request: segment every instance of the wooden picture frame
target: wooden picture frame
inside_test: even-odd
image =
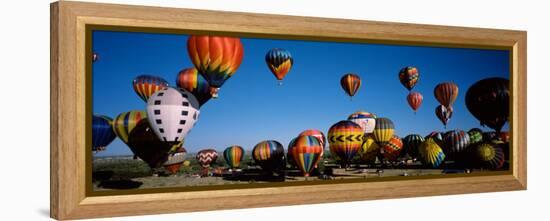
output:
[[[259,14],[122,5],[72,2],[62,2],[51,3],[51,153],[50,157],[51,181],[51,217],[58,219],[69,219],[166,213],[303,204],[455,194],[523,190],[527,188],[527,135],[526,131],[527,79],[526,66],[527,35],[525,31],[502,30],[365,21]],[[90,122],[86,109],[90,104],[86,97],[90,93],[89,78],[86,74],[86,25],[99,25],[178,30],[192,30],[196,32],[215,31],[225,33],[236,33],[259,37],[377,43],[407,45],[436,46],[474,48],[496,48],[510,50],[512,95],[510,123],[512,151],[511,172],[472,177],[454,177],[405,180],[383,180],[375,182],[359,182],[330,184],[270,187],[247,189],[210,190],[204,191],[136,194],[109,196],[89,196],[86,189],[86,166],[87,158],[85,144],[89,133],[86,127]]]

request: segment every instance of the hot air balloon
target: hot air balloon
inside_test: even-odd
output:
[[[468,131],[468,135],[470,140],[470,144],[477,144],[483,141],[483,137],[482,132],[481,130],[477,128],[474,128]]]
[[[402,85],[410,91],[416,84],[419,79],[419,75],[418,71],[416,67],[408,66],[401,69],[398,76],[400,81]]]
[[[437,131],[433,131],[425,137],[425,141],[426,140],[429,138],[433,138],[435,142],[437,142],[439,145],[443,140],[443,133]]]
[[[326,140],[325,136],[320,130],[314,129],[309,129],[300,133],[298,136],[311,136],[316,137],[319,141],[322,148],[320,156],[317,162],[315,162],[314,167],[317,168],[318,164],[322,159],[324,155],[324,150],[326,142]],[[292,158],[288,158],[290,163]]]
[[[187,151],[183,147],[179,147],[172,153],[168,155],[168,161],[164,162],[163,166],[166,170],[172,174],[176,174],[179,170],[183,164],[185,160],[185,156]]]
[[[350,99],[354,96],[359,89],[361,85],[361,80],[359,76],[355,74],[351,73],[350,73],[343,75],[340,81],[341,86],[344,90],[350,97]]]
[[[457,85],[451,82],[445,82],[437,85],[434,89],[434,95],[438,102],[447,108],[453,107],[452,106],[456,99],[458,95],[459,90]]]
[[[291,148],[293,159],[289,159],[294,161],[297,166],[302,172],[305,177],[308,177],[315,166],[315,164],[319,162],[323,148],[317,138],[312,136],[299,136],[293,143],[293,147]]]
[[[290,52],[284,49],[276,48],[274,48],[267,52],[266,57],[265,55],[265,60],[268,66],[268,67],[277,79],[279,81],[279,85],[281,85],[282,81],[285,76],[290,70],[293,64],[293,59]]]
[[[98,61],[99,57],[99,55],[97,53],[93,52],[92,55],[92,62],[94,62]]]
[[[136,77],[133,81],[133,86],[134,90],[140,98],[146,102],[151,95],[160,90],[164,88],[168,87],[168,85],[167,81],[161,78],[156,76],[146,75],[141,75]]]
[[[289,143],[287,147],[287,154],[286,158],[288,159],[288,164],[292,167],[297,167],[293,159],[294,159],[293,155],[292,148],[294,145],[294,143],[298,137],[294,137]]]
[[[445,155],[442,149],[433,139],[429,138],[422,143],[419,148],[419,154],[420,158],[425,165],[432,167],[439,167],[443,162],[445,158]]]
[[[235,168],[239,168],[240,164],[244,157],[245,152],[243,148],[240,146],[234,145],[225,149],[223,153],[224,158],[229,167],[235,169]]]
[[[343,164],[347,165],[359,150],[361,147],[363,141],[363,137],[364,133],[362,128],[358,125],[351,121],[345,120],[337,123],[331,126],[328,133],[329,141],[329,147],[332,153],[336,155],[341,159]]]
[[[359,152],[360,157],[361,161],[365,162],[366,163],[373,163],[376,161],[376,157],[380,151],[380,146],[377,144],[372,135],[366,135],[368,136],[364,137],[364,141]]]
[[[398,157],[399,157],[403,147],[403,144],[401,140],[397,135],[393,135],[391,139],[387,142],[383,142],[385,143],[381,146],[383,156],[390,161],[396,161]]]
[[[403,143],[403,153],[404,153],[408,154],[411,158],[415,159],[419,157],[418,155],[419,153],[419,147],[421,143],[425,141],[424,137],[418,134],[409,134],[402,139]]]
[[[128,136],[128,140],[127,144],[134,154],[145,162],[153,169],[161,167],[163,163],[167,161],[170,150],[174,148],[174,146],[181,146],[183,142],[175,143],[171,143],[165,142],[159,139],[155,134],[147,121],[142,120],[132,129]]]
[[[359,111],[352,114],[348,117],[348,120],[353,122],[357,124],[363,129],[364,133],[368,134],[373,132],[375,128],[376,115],[373,114],[368,112],[363,111]]]
[[[180,71],[177,76],[176,80],[176,84],[178,88],[184,89],[192,93],[198,101],[200,106],[206,103],[212,96],[210,93],[210,86],[206,80],[199,73],[196,68],[188,68]]]
[[[489,169],[497,169],[501,168],[504,164],[505,158],[504,153],[502,149],[492,144],[488,143],[483,143],[481,144],[476,146],[474,150],[475,155],[481,167]]]
[[[236,72],[240,65],[243,57],[243,47],[239,38],[218,36],[190,36],[187,42],[187,50],[192,62],[199,72],[211,86],[211,93],[214,98],[217,98],[219,89],[225,82],[228,79]]]
[[[260,165],[263,170],[271,172],[277,172],[284,169],[286,165],[284,150],[283,146],[278,142],[274,140],[267,140],[259,143],[255,145],[252,152],[252,156],[256,164]]]
[[[466,105],[471,114],[480,121],[481,125],[487,126],[493,129],[498,133],[500,132],[504,124],[508,121],[509,115],[509,104],[510,100],[509,81],[508,79],[500,78],[488,78],[479,81],[472,85],[468,90],[466,94]]]
[[[202,150],[201,150],[197,153],[196,158],[200,165],[204,168],[209,168],[212,163],[215,163],[218,157],[218,154],[216,150],[212,149],[204,149]]]
[[[110,144],[116,137],[116,135],[113,130],[112,125],[112,119],[106,116],[98,115],[93,115],[92,120],[92,151],[100,151],[105,150],[106,146]]]
[[[423,100],[423,95],[418,92],[410,92],[407,97],[407,101],[409,105],[413,110],[416,114],[416,112],[421,105]]]
[[[446,107],[442,105],[438,105],[435,110],[435,113],[438,118],[443,124],[446,129],[446,127],[448,122],[452,116],[453,112],[453,108],[451,107]]]
[[[131,111],[127,112],[124,112],[120,114],[114,119],[113,124],[113,130],[116,135],[125,143],[127,144],[129,135],[138,124],[143,121],[147,121],[147,116],[146,112],[142,111]]]
[[[199,104],[195,97],[189,92],[182,89],[178,89],[167,87],[154,93],[147,102],[147,111],[150,124],[154,131],[160,139],[166,142],[178,142],[182,141],[195,124],[199,116]]]
[[[393,123],[390,119],[386,118],[377,118],[376,121],[375,128],[373,132],[373,135],[376,142],[381,146],[386,142],[387,142],[391,139],[394,134],[394,125]]]
[[[443,139],[444,141],[444,146],[443,144],[444,151],[448,157],[453,157],[462,152],[468,147],[470,139],[469,140],[469,135],[465,132],[461,130],[452,130],[446,133],[445,134]]]

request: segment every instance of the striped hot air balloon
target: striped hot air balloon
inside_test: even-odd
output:
[[[349,73],[344,75],[343,75],[340,81],[341,86],[346,93],[350,96],[350,98],[354,96],[357,92],[359,89],[361,85],[361,80],[359,76],[355,74],[351,73]]]
[[[153,94],[158,91],[164,88],[168,87],[168,85],[167,81],[159,77],[150,75],[141,75],[136,77],[133,81],[133,86],[134,90],[139,97],[144,101],[147,102],[148,98]]]
[[[100,151],[105,150],[106,146],[110,144],[116,137],[116,135],[113,130],[112,123],[112,119],[106,116],[98,115],[93,115],[92,120],[92,151]]]
[[[419,157],[419,147],[421,143],[425,140],[421,135],[417,134],[409,134],[402,139],[403,143],[403,152],[407,154],[412,158],[414,159]]]
[[[450,82],[445,82],[437,85],[434,89],[434,95],[440,104],[448,108],[452,106],[456,99],[458,95],[459,90],[458,86],[454,83]]]
[[[364,133],[362,128],[358,125],[351,121],[345,120],[337,123],[331,126],[328,133],[329,141],[329,146],[330,150],[333,154],[338,156],[342,161],[342,163],[347,165],[359,150],[361,147],[363,141],[363,137]]]
[[[428,166],[435,168],[435,167],[439,167],[443,162],[445,158],[445,155],[442,149],[433,139],[429,138],[422,143],[419,148],[419,154],[420,158],[425,165]]]
[[[309,129],[300,133],[298,136],[311,136],[316,137],[319,141],[322,148],[321,154],[317,162],[316,161],[314,165],[316,169],[318,165],[318,164],[322,159],[324,155],[324,151],[326,143],[326,139],[324,133],[319,130],[315,129]],[[288,158],[289,160],[290,162],[292,158]]]
[[[410,91],[416,84],[419,79],[419,73],[416,67],[410,66],[409,66],[402,68],[399,72],[398,76],[402,85]]]
[[[113,130],[117,136],[119,138],[125,143],[127,144],[129,135],[132,131],[139,123],[143,121],[147,122],[147,115],[145,111],[130,111],[128,112],[124,112],[120,114],[114,119],[113,124]]]
[[[294,161],[297,166],[302,172],[305,177],[309,176],[312,170],[319,161],[323,148],[319,141],[316,137],[310,136],[300,136],[293,142],[293,146],[291,149],[293,159],[288,159]]]
[[[224,150],[223,155],[226,162],[231,168],[239,168],[240,164],[242,161],[244,157],[245,152],[243,148],[240,146],[234,145],[229,147],[228,147]]]
[[[281,170],[285,168],[286,164],[284,149],[283,145],[277,141],[273,140],[265,140],[255,145],[252,152],[252,156],[256,164],[260,165],[262,169],[271,172]]]
[[[474,150],[475,155],[481,167],[489,169],[498,169],[502,167],[504,165],[505,157],[504,153],[502,149],[490,143],[483,143],[478,145],[477,145]]]
[[[291,167],[297,167],[293,159],[294,159],[293,155],[292,148],[294,145],[294,143],[298,137],[294,137],[289,143],[287,147],[287,156],[286,156],[288,163]]]
[[[359,152],[360,158],[362,162],[369,163],[373,163],[376,161],[376,157],[380,151],[380,147],[375,141],[372,135],[366,135],[368,136],[364,137],[364,141]]]
[[[163,166],[166,170],[172,174],[176,174],[179,170],[183,164],[185,160],[185,156],[187,152],[184,147],[180,147],[175,149],[177,150],[168,156],[168,160],[163,164]]]
[[[187,44],[187,50],[192,62],[199,72],[211,86],[211,94],[215,99],[218,95],[218,90],[237,70],[241,64],[244,52],[242,43],[239,38],[218,36],[209,36],[205,35],[201,36],[194,35],[189,37]]]
[[[373,132],[373,135],[376,142],[381,146],[386,142],[387,142],[391,139],[394,134],[394,125],[392,121],[390,119],[386,118],[377,118],[376,121],[375,128]]]
[[[402,148],[403,150],[403,145],[402,141],[397,135],[393,135],[391,139],[387,142],[384,143],[381,147],[383,156],[390,161],[396,161],[397,159],[401,154]]]
[[[197,153],[196,158],[200,165],[204,168],[209,168],[212,163],[215,163],[218,157],[218,154],[216,150],[212,149],[204,149],[202,150],[201,150]]]
[[[438,105],[435,110],[435,113],[438,118],[443,124],[446,129],[446,127],[448,122],[452,116],[453,112],[453,108],[451,107],[446,107],[443,105]]]
[[[212,96],[210,92],[210,86],[206,80],[199,73],[196,68],[188,68],[180,71],[177,76],[176,80],[176,84],[178,88],[184,89],[188,91],[193,94],[198,101],[201,106],[207,102]]]
[[[376,120],[376,115],[373,114],[368,112],[362,111],[358,111],[348,116],[348,120],[349,120],[359,125],[364,131],[364,133],[368,134],[373,132],[375,128]]]
[[[421,105],[423,100],[423,95],[418,92],[410,92],[407,97],[407,101],[409,105],[413,110],[416,114],[417,111]]]
[[[477,144],[483,141],[483,137],[482,132],[479,128],[473,128],[468,131],[468,135],[470,140],[470,144]]]
[[[265,58],[266,63],[273,74],[277,79],[279,81],[279,85],[281,85],[283,79],[288,73],[292,67],[293,63],[293,59],[291,53],[284,49],[278,48],[274,48],[267,52]]]
[[[470,142],[469,135],[465,132],[461,130],[452,130],[445,133],[444,138],[444,143],[443,147],[445,152],[448,157],[452,157],[464,151],[468,146]]]

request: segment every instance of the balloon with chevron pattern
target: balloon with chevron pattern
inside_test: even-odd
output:
[[[357,124],[351,121],[347,120],[343,120],[335,124],[330,128],[328,133],[329,141],[329,148],[331,152],[339,157],[342,161],[342,163],[347,165],[360,149],[363,142],[363,138],[364,132],[362,128]]]

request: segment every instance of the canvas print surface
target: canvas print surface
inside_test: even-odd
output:
[[[241,188],[259,184],[328,182],[338,180],[372,180],[394,177],[409,179],[428,176],[452,176],[458,174],[474,176],[497,171],[509,171],[510,155],[509,149],[510,53],[506,50],[457,48],[254,38],[207,35],[168,34],[94,30],[91,38],[92,120],[91,130],[92,184],[94,191],[138,190],[159,188],[237,185]]]

